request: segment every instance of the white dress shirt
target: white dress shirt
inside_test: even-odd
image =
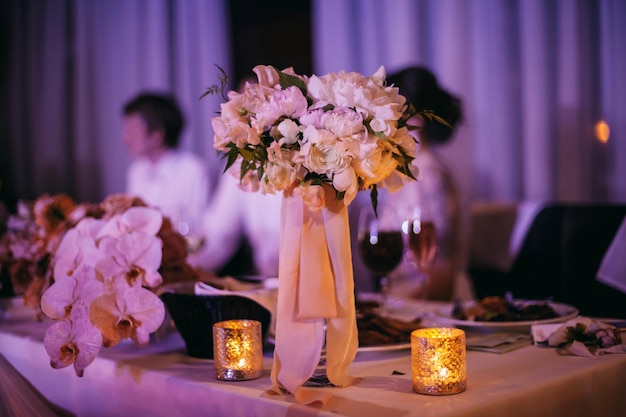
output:
[[[280,216],[282,193],[265,195],[259,192],[248,192],[241,189],[236,179],[227,174],[222,177],[208,209],[202,217],[201,229],[205,242],[203,247],[196,253],[190,255],[189,262],[193,265],[212,271],[218,270],[235,254],[244,236],[248,239],[253,251],[253,260],[258,274],[268,277],[278,277],[278,260],[280,236]]]
[[[144,157],[138,158],[131,163],[127,175],[127,192],[143,199],[147,204],[158,207],[167,216],[171,219],[176,227],[183,220],[191,227],[194,220],[205,208],[207,203],[209,187],[208,175],[205,164],[199,157],[189,152],[174,150],[169,150],[155,163]]]

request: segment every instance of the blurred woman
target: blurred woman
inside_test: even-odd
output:
[[[434,74],[425,67],[409,67],[386,77],[388,85],[394,84],[418,111],[431,111],[447,123],[442,123],[435,118],[421,117],[412,124],[419,125],[419,129],[415,131],[418,142],[418,150],[413,164],[420,170],[416,181],[407,183],[399,192],[382,194],[383,203],[394,205],[399,219],[414,227],[414,233],[419,232],[419,224],[425,234],[428,222],[434,226],[435,246],[422,248],[421,256],[434,255],[434,260],[429,270],[429,278],[423,287],[420,282],[419,260],[415,253],[408,252],[400,266],[391,275],[391,293],[441,300],[450,300],[461,284],[466,284],[465,278],[461,278],[464,272],[464,253],[459,192],[454,177],[439,154],[439,149],[451,142],[456,128],[463,118],[462,105],[460,100],[440,86]],[[411,236],[412,241],[417,244],[417,236]],[[422,243],[426,242],[427,238],[422,238]]]

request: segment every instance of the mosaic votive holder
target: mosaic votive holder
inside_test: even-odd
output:
[[[421,394],[436,395],[445,395],[459,393],[465,391],[467,374],[466,367],[466,346],[465,333],[462,329],[450,328],[425,328],[412,331],[411,336],[412,382],[414,391]]]
[[[215,323],[213,327],[213,342],[215,373],[218,380],[237,381],[254,379],[262,376],[263,358],[263,349],[261,323],[255,320],[228,320]]]

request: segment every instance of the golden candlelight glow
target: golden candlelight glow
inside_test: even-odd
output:
[[[216,378],[222,380],[246,380],[259,378],[262,374],[263,347],[262,343],[261,322],[253,320],[229,320],[213,324],[214,357]]]
[[[411,348],[413,389],[418,393],[433,395],[443,395],[463,392],[466,388],[466,355],[465,332],[459,329],[451,328],[427,328],[415,330],[411,334]]]
[[[601,120],[596,123],[595,128],[595,134],[598,141],[602,143],[607,143],[609,139],[610,135],[610,128],[608,124],[605,120]]]

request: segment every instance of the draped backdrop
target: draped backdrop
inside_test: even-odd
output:
[[[124,192],[126,169],[130,161],[122,140],[122,110],[124,103],[143,90],[171,92],[175,94],[188,120],[180,145],[204,156],[213,177],[217,178],[224,167],[213,149],[210,119],[219,108],[220,97],[212,96],[199,100],[206,87],[217,83],[219,73],[216,64],[229,71],[230,52],[225,2],[217,0],[149,0],[12,0],[3,2],[3,25],[9,33],[7,49],[10,59],[2,59],[3,66],[9,65],[7,80],[3,80],[8,91],[0,97],[8,109],[2,115],[8,129],[2,133],[2,182],[11,182],[17,198],[32,198],[44,192],[65,192],[81,201],[98,201],[108,194]]]
[[[456,175],[467,201],[486,200],[552,199],[586,201],[626,201],[626,45],[619,39],[626,39],[626,2],[619,0],[469,0],[397,1],[387,2],[371,0],[314,1],[314,71],[321,73],[343,69],[371,73],[383,63],[389,72],[413,64],[427,65],[438,75],[442,85],[464,100],[465,121],[452,143],[443,153]],[[607,144],[595,141],[594,126],[601,118],[609,124],[612,133]]]
[[[463,190],[464,201],[542,199],[626,202],[626,40],[626,2],[622,0],[311,0],[313,71],[318,74],[342,70],[372,73],[382,64],[390,72],[412,64],[428,65],[439,77],[442,85],[463,99],[465,120],[454,140],[443,152]],[[224,1],[180,0],[9,0],[3,2],[1,20],[2,87],[1,104],[0,192],[30,199],[44,192],[65,192],[80,200],[94,201],[123,190],[128,159],[121,140],[121,108],[124,102],[142,89],[171,90],[177,95],[189,120],[182,146],[205,156],[212,178],[217,181],[223,166],[212,149],[210,119],[219,108],[219,96],[198,100],[205,88],[217,81],[216,63],[230,73],[233,57],[247,51],[231,49],[228,2]],[[595,139],[594,125],[602,119],[612,131],[606,144]]]

